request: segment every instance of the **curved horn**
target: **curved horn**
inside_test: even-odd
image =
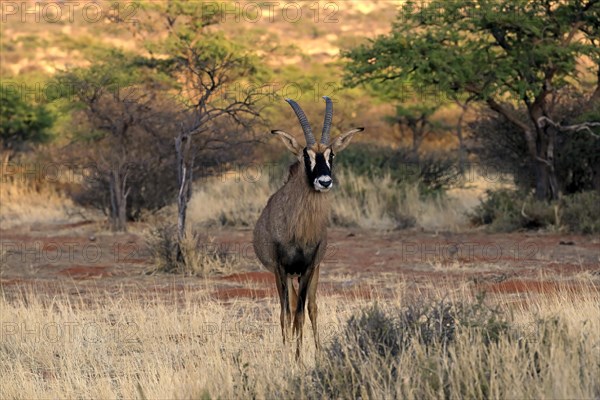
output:
[[[325,115],[322,133],[321,139],[321,143],[325,145],[329,144],[329,135],[331,127],[333,112],[333,103],[331,99],[327,96],[323,96],[326,102],[326,106]]]
[[[316,142],[309,123],[305,114],[301,108],[294,100],[286,98],[285,101],[288,102],[294,111],[300,123],[303,130],[306,141],[307,148],[313,146]]]

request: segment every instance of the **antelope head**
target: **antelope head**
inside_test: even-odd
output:
[[[308,184],[318,192],[328,192],[333,186],[332,172],[333,166],[333,161],[336,154],[346,148],[355,134],[364,130],[364,128],[355,128],[339,136],[330,144],[330,134],[333,112],[333,102],[329,97],[323,96],[326,103],[326,109],[321,138],[320,142],[317,143],[307,118],[300,106],[294,100],[288,99],[284,99],[289,103],[296,115],[303,130],[306,142],[305,148],[299,144],[293,136],[281,130],[274,130],[270,133],[278,135],[285,145],[298,159],[304,166]]]

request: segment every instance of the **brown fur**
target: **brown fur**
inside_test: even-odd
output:
[[[328,146],[321,143],[317,143],[312,146],[311,145],[311,150],[312,150],[318,153],[322,153],[326,150]]]
[[[256,225],[254,232],[254,250],[261,263],[269,270],[275,274],[277,287],[281,305],[280,319],[284,343],[289,334],[285,332],[292,326],[297,337],[296,357],[299,357],[302,340],[302,331],[305,305],[307,304],[314,334],[315,344],[318,348],[316,291],[320,263],[325,255],[327,244],[327,228],[330,203],[329,193],[321,193],[314,190],[307,180],[303,159],[290,166],[288,180],[278,191],[271,196]],[[294,288],[291,276],[285,274],[279,262],[276,243],[282,245],[288,250],[300,245],[306,253],[315,252],[312,264],[298,278],[298,293]]]
[[[290,167],[290,174],[286,183],[283,189],[289,186],[289,193],[287,197],[289,208],[289,221],[287,233],[288,238],[295,239],[298,243],[314,245],[319,242],[328,225],[328,219],[330,207],[329,194],[315,191],[308,183],[304,172],[304,164],[298,161]]]
[[[271,131],[278,134],[288,149],[300,159],[290,167],[288,178],[284,185],[272,195],[257,221],[254,231],[253,244],[256,256],[267,269],[274,273],[281,307],[280,320],[284,344],[291,326],[297,338],[296,357],[299,358],[303,334],[304,312],[307,305],[314,335],[315,345],[319,349],[317,322],[318,309],[316,302],[316,294],[320,263],[325,256],[327,245],[327,229],[330,207],[330,192],[319,192],[308,182],[302,149],[292,136],[282,131]],[[334,151],[342,151],[348,144],[353,134],[362,131],[362,128],[356,128],[340,136],[329,146]],[[328,146],[316,142],[310,149],[317,153],[324,153]],[[298,290],[295,289],[292,280],[298,277]]]

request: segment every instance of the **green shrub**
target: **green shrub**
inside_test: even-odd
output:
[[[32,144],[45,142],[50,139],[49,128],[53,125],[55,118],[43,104],[37,104],[27,101],[21,93],[3,88],[0,98],[0,150],[19,151],[23,150]]]
[[[444,155],[436,154],[422,155],[418,161],[414,161],[411,150],[403,148],[394,149],[383,146],[371,145],[369,146],[356,146],[348,148],[336,158],[336,163],[345,170],[349,170],[358,175],[365,175],[379,178],[388,175],[396,182],[400,184],[419,184],[421,195],[428,195],[442,193],[446,190],[459,185],[461,179],[455,160]]]
[[[533,199],[521,192],[507,189],[494,190],[487,190],[486,197],[469,215],[471,222],[475,225],[487,225],[489,230],[495,232],[507,232],[525,229],[531,229],[548,228],[556,225],[556,215],[555,208],[553,204]]]
[[[559,202],[550,202],[538,201],[520,192],[506,189],[487,191],[487,196],[469,215],[471,222],[475,225],[486,225],[491,232],[508,232],[517,230],[547,228],[561,229],[565,228],[569,231],[575,233],[592,234],[600,232],[600,195],[596,192],[584,192],[563,196]]]
[[[568,228],[569,231],[577,233],[592,234],[600,233],[600,195],[596,192],[581,192],[570,196],[564,196],[561,202],[561,223]]]

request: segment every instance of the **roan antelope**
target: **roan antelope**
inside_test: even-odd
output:
[[[253,244],[256,255],[264,266],[270,271],[274,273],[281,307],[280,320],[284,344],[289,336],[293,321],[293,332],[297,338],[296,359],[300,356],[305,305],[308,299],[308,310],[313,330],[316,348],[319,348],[317,325],[317,313],[316,294],[320,264],[325,255],[327,246],[327,232],[330,204],[329,192],[333,186],[332,168],[334,156],[348,145],[355,134],[365,128],[355,128],[341,135],[329,145],[329,136],[333,112],[333,102],[325,96],[326,106],[325,118],[320,143],[316,143],[309,123],[303,111],[295,101],[287,99],[298,119],[303,130],[306,141],[306,147],[301,146],[290,134],[280,130],[274,130],[270,133],[278,135],[285,145],[299,159],[289,167],[289,175],[286,184],[271,196],[255,227]],[[298,291],[294,288],[293,280],[298,277]]]

